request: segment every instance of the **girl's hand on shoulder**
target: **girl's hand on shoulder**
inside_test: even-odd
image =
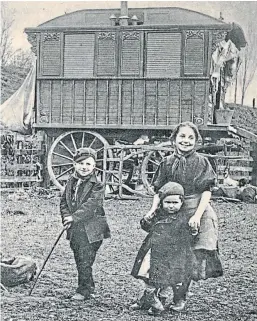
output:
[[[191,229],[195,230],[200,228],[200,219],[198,215],[194,215],[189,219],[188,223]]]

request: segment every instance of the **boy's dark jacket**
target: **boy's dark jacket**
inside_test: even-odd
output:
[[[60,209],[62,220],[66,217],[71,215],[73,218],[73,222],[71,228],[67,232],[67,238],[71,240],[72,233],[76,226],[83,224],[89,241],[91,243],[110,237],[110,232],[103,207],[104,187],[102,183],[98,181],[94,173],[81,182],[78,191],[76,201],[72,201],[73,194],[78,180],[75,176],[71,176],[68,181],[64,192],[61,198]]]

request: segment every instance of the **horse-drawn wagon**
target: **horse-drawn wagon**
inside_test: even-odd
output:
[[[25,29],[33,51],[37,56],[36,107],[34,126],[36,130],[43,130],[47,133],[49,147],[47,164],[50,177],[55,184],[61,188],[72,167],[72,156],[77,148],[84,146],[90,146],[98,151],[99,169],[106,180],[109,173],[115,169],[124,177],[125,173],[127,182],[131,176],[131,170],[138,161],[143,162],[143,180],[147,186],[155,169],[156,161],[152,159],[153,152],[149,147],[141,148],[145,144],[155,145],[167,141],[171,131],[180,121],[191,121],[197,124],[204,138],[212,139],[212,143],[229,134],[229,123],[219,124],[215,115],[215,110],[222,109],[228,79],[234,73],[239,50],[246,44],[243,32],[238,25],[225,23],[221,20],[197,12],[179,8],[127,8],[126,2],[121,2],[121,9],[83,10],[63,15],[42,24],[35,28]],[[122,152],[125,163],[117,169],[117,163],[121,158],[118,150]],[[124,149],[124,144],[131,145]]]

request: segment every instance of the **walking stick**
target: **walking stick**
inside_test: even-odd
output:
[[[49,258],[53,251],[60,239],[62,235],[67,228],[68,227],[64,227],[60,233],[57,238],[48,255],[43,263],[43,264],[33,284],[30,290],[28,295],[30,296],[31,295],[34,288],[44,268]]]

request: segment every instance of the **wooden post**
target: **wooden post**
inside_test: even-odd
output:
[[[122,180],[123,164],[124,154],[124,150],[125,149],[121,148],[119,164],[119,173],[118,171],[119,184],[118,188],[119,192],[118,194],[120,198],[122,198],[123,190],[122,184]]]
[[[103,173],[102,182],[105,186],[106,189],[106,178],[107,162],[107,151],[106,146],[104,146],[103,161]]]
[[[48,173],[47,164],[47,158],[51,144],[52,144],[52,137],[45,133],[45,151],[46,151],[45,155],[43,159],[43,174],[42,172],[43,180],[43,187],[45,188],[49,188],[50,186],[50,177]]]
[[[251,184],[257,186],[257,143],[255,142],[253,142],[251,143],[252,149],[250,153],[250,155],[253,159],[252,164],[252,177]]]
[[[238,80],[238,73],[236,73],[235,85],[234,100],[234,104],[238,103],[237,102],[237,94]]]

